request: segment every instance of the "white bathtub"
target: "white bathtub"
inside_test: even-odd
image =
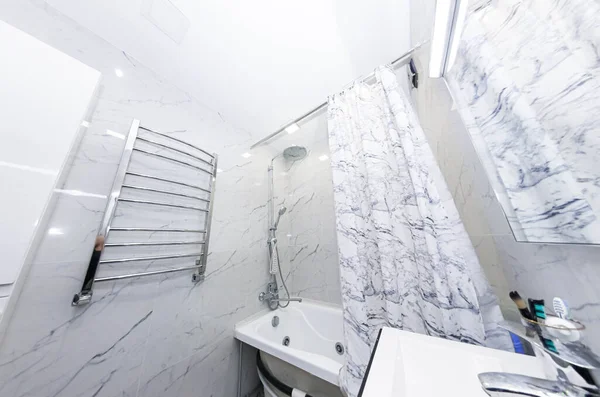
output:
[[[342,322],[342,312],[340,307],[305,299],[301,303],[293,302],[286,308],[261,313],[235,325],[235,338],[260,350],[263,361],[275,377],[291,387],[297,388],[314,395],[341,396],[338,386],[338,375],[343,363],[343,355],[336,352],[336,343],[343,343]],[[273,326],[273,319],[276,315],[279,320],[278,326]],[[286,347],[283,343],[287,336],[290,344]]]

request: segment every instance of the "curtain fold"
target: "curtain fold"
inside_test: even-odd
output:
[[[329,98],[328,123],[340,264],[345,344],[345,364],[340,373],[340,384],[349,396],[357,395],[379,328],[386,326],[479,345],[510,349],[509,336],[497,328],[497,322],[502,319],[496,299],[487,282],[411,104],[399,87],[394,73],[388,66],[377,69],[375,85],[356,83],[352,88]]]

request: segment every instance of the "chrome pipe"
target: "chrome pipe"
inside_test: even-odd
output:
[[[166,207],[179,208],[184,209],[195,210],[207,213],[209,212],[209,210],[191,206],[178,205],[151,201],[123,198],[118,198],[119,203],[120,202],[126,202],[140,204],[144,204],[162,206]]]
[[[211,158],[215,158],[215,155],[208,152],[187,142],[178,139],[167,134],[162,133],[155,131],[152,130],[142,126],[140,126],[140,129],[165,137],[178,142],[182,144],[200,151],[201,152],[205,154]]]
[[[211,194],[210,195],[210,200],[208,213],[213,215],[213,208],[216,183],[217,172],[218,156],[214,153],[214,163],[212,177],[209,182]],[[206,251],[209,246],[211,225],[212,221],[212,216],[205,216],[205,230],[207,231],[205,234],[204,239],[206,243],[204,247],[205,253],[208,254]],[[203,266],[197,274],[197,281],[203,281],[207,263],[208,255],[204,255],[200,260]]]
[[[137,242],[115,243],[108,243],[103,246],[108,247],[119,247],[140,246],[159,246],[182,245],[192,245],[205,244],[205,241],[178,241],[176,242]]]
[[[196,229],[171,229],[149,228],[125,227],[112,227],[109,231],[119,231],[123,232],[130,231],[155,232],[166,232],[187,233],[206,233],[206,230]]]
[[[120,160],[110,194],[100,229],[97,234],[96,241],[89,265],[88,266],[80,292],[74,295],[71,305],[75,306],[88,303],[91,299],[96,272],[100,262],[101,254],[103,247],[102,243],[109,233],[111,224],[118,202],[121,192],[122,185],[124,181],[132,154],[133,149],[140,125],[140,120],[134,119],[131,125]],[[102,246],[100,249],[100,256],[95,257],[98,243]]]
[[[191,257],[201,257],[204,255],[201,253],[195,253],[191,254],[187,254],[169,255],[160,256],[146,257],[126,258],[120,259],[116,259],[100,260],[99,264],[118,263],[122,263],[140,261],[149,261],[158,260],[171,259]]]
[[[153,271],[138,273],[115,276],[102,277],[95,279],[95,282],[102,282],[115,280],[119,280],[138,277],[163,274],[176,272],[196,269],[201,267],[201,265],[196,265],[194,266],[183,267],[177,268],[169,269]]]
[[[146,138],[140,137],[138,136],[137,140],[145,142],[152,145],[170,150],[174,151],[181,154],[186,155],[194,159],[204,163],[210,166],[212,166],[212,162],[203,159],[181,150],[160,143]]]
[[[274,223],[274,193],[273,160],[271,160],[271,164],[268,168],[268,173],[267,177],[268,177],[267,183],[268,193],[268,222],[269,238],[273,238],[272,232],[271,228]]]
[[[160,181],[188,187],[200,190],[207,193],[211,193],[211,191],[198,186],[176,181],[166,179],[150,175],[133,172],[128,172],[125,174],[130,175]]]
[[[326,100],[325,102],[312,109],[305,113],[301,116],[285,124],[279,129],[271,134],[258,141],[251,146],[250,149],[254,149],[256,147],[273,138],[281,133],[285,131],[286,128],[303,120],[309,117],[323,109],[329,104]],[[415,51],[421,47],[424,43],[420,43],[390,63],[394,67],[398,67],[409,63],[412,56]],[[366,81],[371,79],[375,76],[375,72],[360,78],[356,81]]]
[[[208,203],[210,202],[210,200],[201,198],[194,196],[179,193],[171,192],[163,190],[144,187],[133,185],[123,184],[122,187],[125,188],[137,190],[153,192],[171,195],[174,196],[183,197],[197,200],[202,201]]]
[[[271,299],[271,302],[302,302],[303,298],[297,297],[291,297],[289,298],[275,298]]]
[[[150,152],[142,149],[136,148],[134,146],[133,151],[142,153],[151,156],[174,162],[179,164],[184,165],[197,170],[202,171],[206,173],[212,174],[212,172],[201,167],[196,166],[189,163],[166,156],[155,153]]]

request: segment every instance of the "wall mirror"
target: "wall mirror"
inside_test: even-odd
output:
[[[600,84],[600,3],[594,0],[541,1],[438,0],[432,49],[431,76],[445,78],[480,159],[517,240],[526,242],[600,244]]]

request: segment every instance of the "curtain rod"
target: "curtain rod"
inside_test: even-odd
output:
[[[326,107],[329,101],[325,101],[325,102],[303,114],[303,115],[289,122],[284,125],[279,129],[255,143],[249,148],[252,149],[262,144],[276,136],[284,131],[288,127],[299,122]],[[412,57],[412,54],[427,42],[424,42],[417,45],[393,61],[391,63],[391,67],[396,68],[402,66],[409,63]],[[357,79],[357,81],[365,81],[369,80],[375,76],[375,71],[361,78]]]

